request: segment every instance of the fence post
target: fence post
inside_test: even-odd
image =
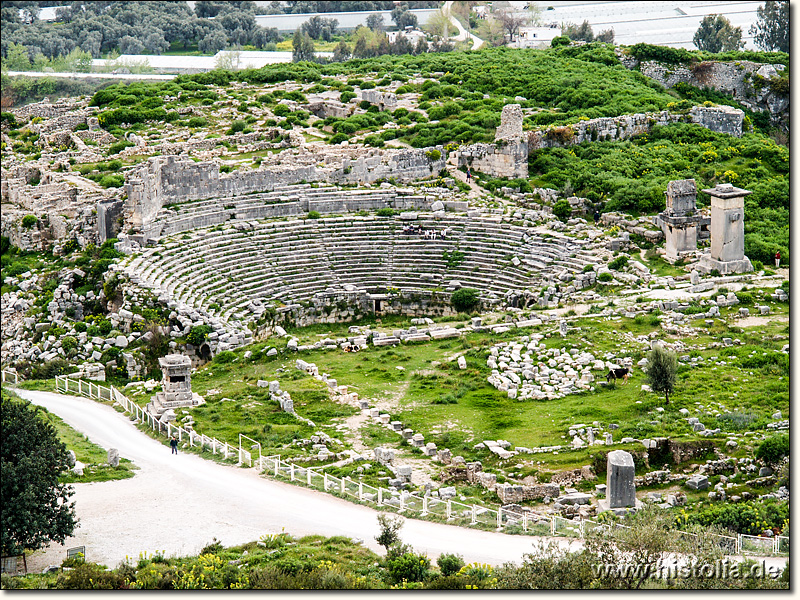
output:
[[[279,456],[278,459],[275,461],[274,476],[277,478],[279,472],[280,458]]]
[[[583,520],[579,521],[579,528],[580,538],[584,540],[585,534],[585,524]]]
[[[523,531],[527,532],[527,513],[523,513],[523,521],[522,519],[523,527]]]
[[[498,507],[498,511],[497,526],[498,529],[502,529],[503,525],[502,518],[502,507]]]
[[[382,488],[378,488],[378,506],[381,506],[382,504]]]
[[[555,528],[556,530],[555,519],[556,519],[555,515],[552,515],[551,518],[551,535],[554,536],[555,536]]]
[[[345,495],[346,491],[345,481],[345,477],[343,475],[340,480],[341,484],[340,486],[340,490],[342,495]]]
[[[451,520],[451,510],[452,512],[451,500],[447,500],[446,510],[447,520]]]
[[[327,492],[328,490],[328,476],[327,472],[323,472],[323,483],[324,491]]]
[[[779,538],[780,537],[776,536],[773,539],[773,554],[778,554],[779,546],[778,541],[779,543]]]
[[[738,534],[738,542],[739,552],[736,553],[742,553],[740,554],[744,555],[743,542],[742,534]]]
[[[359,484],[359,489],[358,493],[359,501],[363,501],[363,482],[360,481]]]
[[[306,471],[307,475],[307,484],[310,488],[312,485],[312,473],[311,469],[307,469]]]
[[[476,507],[473,503],[472,507],[471,522],[473,525],[477,523]]]
[[[404,511],[406,507],[405,506],[405,497],[401,492],[400,499],[400,512]]]
[[[428,511],[428,498],[427,496],[423,496],[423,506],[421,515],[423,516],[427,515]]]
[[[79,378],[78,380],[78,390],[79,394],[82,394],[82,382]]]
[[[213,438],[212,441],[212,454],[216,454],[217,445],[218,441],[216,438]]]

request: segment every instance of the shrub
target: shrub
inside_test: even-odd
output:
[[[246,124],[244,120],[234,120],[230,128],[227,132],[228,136],[238,132],[242,132],[246,128]]]
[[[308,212],[307,217],[309,219],[319,219],[321,216],[319,212],[314,210]]]
[[[407,552],[395,558],[387,560],[387,564],[390,576],[394,582],[399,583],[403,581],[412,582],[418,582],[423,581],[430,569],[430,561],[426,556],[416,554],[412,552]]]
[[[349,140],[349,136],[344,133],[340,132],[331,137],[328,141],[331,144],[339,144],[342,142]]]
[[[607,272],[602,272],[604,273],[600,273],[597,277],[597,281],[604,282],[609,282],[613,280],[613,275]]]
[[[208,122],[206,118],[202,117],[191,117],[188,122],[188,126],[191,128],[195,128],[202,127],[206,126]]]
[[[61,346],[64,351],[67,352],[76,348],[78,343],[75,337],[71,336],[67,336],[61,339]]]
[[[208,334],[213,331],[211,327],[207,325],[201,325],[197,326],[192,326],[186,337],[188,343],[198,346],[206,340]]]
[[[120,174],[110,174],[102,177],[98,182],[102,187],[107,188],[111,187],[118,188],[123,186],[125,181],[124,175]]]
[[[273,114],[277,116],[287,116],[291,111],[287,105],[283,104],[279,104],[272,109]]]
[[[472,288],[461,288],[453,293],[451,297],[451,305],[459,312],[469,312],[476,308],[480,302],[479,297],[479,290]]]
[[[428,158],[432,161],[436,161],[440,160],[441,156],[441,152],[437,149],[433,149],[425,153]]]
[[[23,228],[27,229],[31,229],[38,221],[37,217],[33,215],[26,215],[22,220],[22,224]]]
[[[396,212],[395,210],[391,208],[386,207],[377,210],[375,215],[382,217],[390,217],[395,216]]]
[[[455,575],[465,564],[463,559],[460,555],[450,554],[442,554],[437,558],[437,563],[443,576]]]
[[[619,255],[608,263],[608,268],[612,270],[619,270],[623,268],[627,265],[629,258],[627,255]]]
[[[778,464],[784,457],[789,455],[789,446],[790,442],[789,435],[781,434],[779,435],[774,435],[764,440],[759,446],[756,452],[756,458],[763,461],[766,465],[774,466]]]
[[[226,364],[231,362],[236,359],[236,355],[234,352],[226,350],[218,353],[213,359],[213,362],[217,364]]]
[[[564,199],[557,201],[553,208],[553,213],[557,217],[562,221],[567,221],[572,214],[572,210],[570,204],[567,200]]]
[[[340,102],[347,104],[349,101],[357,96],[354,92],[348,91],[343,91],[340,95]]]

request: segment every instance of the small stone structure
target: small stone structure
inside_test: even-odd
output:
[[[181,407],[193,407],[203,403],[203,399],[191,390],[191,361],[189,357],[177,354],[172,354],[159,358],[159,365],[163,373],[162,386],[162,391],[157,393],[147,407],[149,413],[162,417],[168,410]]]
[[[666,260],[673,263],[686,255],[696,251],[698,238],[709,237],[708,227],[710,219],[702,216],[696,209],[696,197],[697,191],[694,179],[669,181],[666,192],[666,210],[658,215],[655,223],[661,227],[666,239]]]
[[[377,90],[361,90],[361,96],[362,100],[378,106],[380,110],[385,111],[383,110],[393,111],[397,106],[397,98],[395,93],[389,92],[381,92]]]
[[[702,256],[697,268],[701,271],[708,273],[715,269],[721,274],[741,273],[753,271],[753,267],[750,261],[744,254],[744,197],[753,192],[735,187],[731,184],[718,184],[715,188],[703,190],[711,196],[711,252]]]

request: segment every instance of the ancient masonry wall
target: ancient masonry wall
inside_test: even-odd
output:
[[[355,162],[346,158],[338,169],[319,168],[315,165],[294,165],[290,167],[272,167],[221,175],[216,162],[197,163],[187,158],[172,156],[153,157],[128,176],[125,186],[127,195],[126,218],[132,225],[146,231],[150,229],[160,209],[165,205],[203,199],[231,197],[272,190],[277,187],[303,182],[327,181],[333,183],[371,183],[394,176],[398,181],[408,181],[437,174],[444,166],[444,159],[432,160],[428,153],[432,149],[421,149],[358,158]],[[439,154],[443,156],[443,148],[438,147]]]
[[[551,147],[563,147],[581,143],[585,141],[604,141],[623,140],[648,132],[654,127],[680,122],[696,123],[710,130],[741,137],[743,130],[744,111],[727,106],[713,106],[711,107],[693,107],[688,114],[674,114],[667,111],[656,113],[640,113],[615,117],[608,117],[582,121],[572,125],[544,128],[528,132],[528,148],[530,152],[539,149]]]
[[[700,88],[709,88],[732,95],[744,106],[754,111],[769,111],[772,126],[781,126],[784,130],[788,130],[789,107],[789,95],[774,92],[768,82],[779,76],[779,72],[785,69],[784,65],[778,64],[774,65],[747,61],[732,61],[728,62],[706,61],[689,67],[664,64],[654,61],[645,61],[640,64],[635,58],[621,56],[621,62],[629,69],[639,68],[642,74],[668,88],[672,87],[679,83],[685,83]]]

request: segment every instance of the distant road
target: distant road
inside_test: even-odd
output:
[[[132,80],[170,80],[178,76],[174,74],[123,74],[101,73],[79,73],[75,72],[71,73],[41,72],[35,71],[8,71],[9,76],[49,77],[62,78],[89,79],[109,79]]]

